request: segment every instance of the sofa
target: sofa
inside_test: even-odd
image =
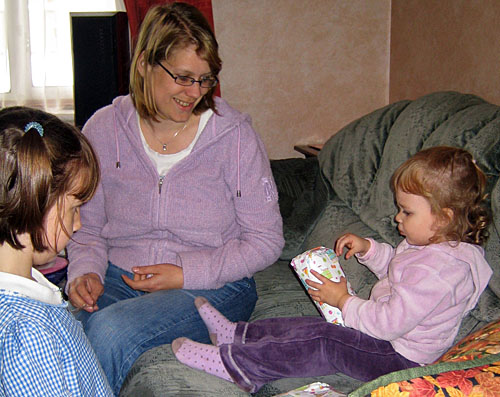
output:
[[[341,392],[352,396],[377,395],[396,395],[400,392],[412,392],[411,396],[439,394],[439,390],[471,391],[473,387],[490,387],[494,395],[500,395],[500,308],[500,107],[473,95],[454,92],[435,92],[414,100],[402,100],[376,110],[352,122],[330,137],[317,157],[272,160],[271,164],[279,194],[279,202],[284,224],[285,247],[279,260],[255,276],[259,298],[251,319],[292,316],[320,316],[319,312],[290,267],[291,258],[316,246],[333,247],[336,238],[347,231],[395,245],[401,240],[393,220],[396,209],[388,181],[396,167],[419,150],[436,145],[462,146],[471,152],[479,165],[488,174],[488,189],[492,220],[489,230],[490,237],[485,247],[486,256],[494,272],[488,287],[482,295],[476,308],[463,319],[455,345],[439,362],[418,368],[389,374],[366,384],[341,374],[310,378],[281,379],[266,385],[254,395],[259,397],[272,396],[315,382],[325,382]],[[144,353],[135,363],[124,383],[120,396],[246,396],[250,395],[232,384],[183,365],[176,360],[169,345],[163,345]],[[376,279],[372,273],[354,259],[340,258],[340,262],[352,287],[360,297],[367,298]]]

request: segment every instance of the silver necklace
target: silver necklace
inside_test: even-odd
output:
[[[180,133],[185,129],[188,123],[189,119],[188,119],[182,128],[178,129],[170,139],[169,139],[165,142],[163,142],[155,135],[153,130],[152,129],[152,134],[155,139],[162,145],[162,149],[163,151],[167,151],[167,144],[168,144]]]

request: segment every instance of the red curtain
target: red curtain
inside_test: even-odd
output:
[[[153,5],[163,3],[172,3],[176,0],[124,0],[131,34],[132,50],[135,46],[140,25],[148,10]],[[202,12],[215,33],[214,27],[212,7],[212,0],[184,0],[182,1],[196,7]],[[220,85],[216,87],[215,96],[221,96]]]

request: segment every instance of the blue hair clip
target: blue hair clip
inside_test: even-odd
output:
[[[35,128],[41,137],[45,136],[44,135],[44,130],[41,124],[37,122],[31,122],[27,123],[24,129],[24,131],[25,133],[29,131],[31,128]]]

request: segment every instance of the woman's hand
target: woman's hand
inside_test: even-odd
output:
[[[323,276],[315,270],[311,270],[311,272],[321,283],[315,282],[306,278],[306,282],[311,288],[307,289],[309,294],[315,301],[326,303],[341,310],[345,302],[351,295],[348,293],[346,277],[341,277],[340,282],[335,282]]]
[[[347,233],[339,238],[336,243],[335,248],[335,254],[339,257],[342,255],[344,247],[348,249],[344,259],[348,259],[356,254],[360,254],[362,256],[366,254],[370,248],[371,244],[369,240],[360,237],[351,233]]]
[[[148,292],[170,289],[179,289],[183,287],[183,273],[181,267],[171,264],[158,264],[156,265],[134,267],[132,270],[134,274],[134,278],[133,280],[126,276],[122,275],[124,282],[133,289]]]
[[[68,290],[68,297],[71,303],[75,308],[84,310],[88,312],[93,312],[98,310],[97,301],[104,291],[104,287],[99,276],[95,273],[88,273],[73,280],[70,284]]]

